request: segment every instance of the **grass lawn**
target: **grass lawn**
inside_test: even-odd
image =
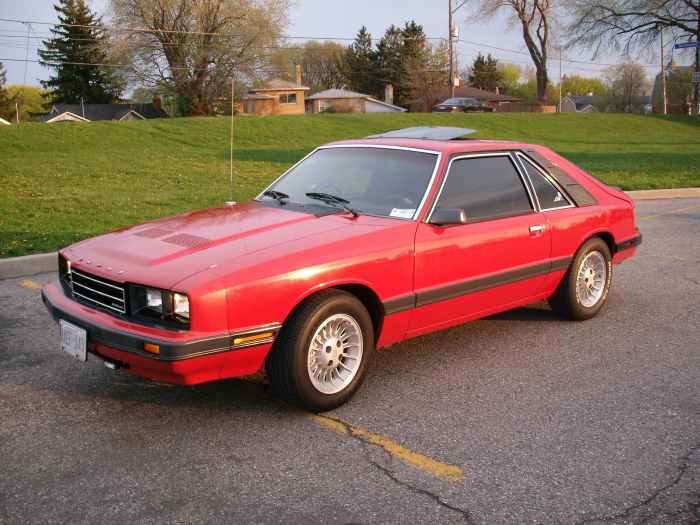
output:
[[[50,251],[80,239],[120,227],[179,212],[219,205],[229,197],[228,118],[192,118],[141,122],[74,124],[24,124],[0,128],[0,257]],[[333,140],[359,137],[386,130],[417,125],[450,125],[478,128],[480,137],[522,140],[547,145],[609,183],[626,189],[639,189],[700,186],[700,121],[687,118],[666,119],[628,115],[596,114],[483,114],[479,115],[417,114],[334,115],[236,118],[235,200],[250,199],[267,183],[317,145]]]

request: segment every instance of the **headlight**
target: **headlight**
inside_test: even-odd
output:
[[[170,291],[146,287],[138,285],[130,285],[130,311],[132,316],[177,328],[189,328],[190,313],[189,308],[189,300],[187,295]]]

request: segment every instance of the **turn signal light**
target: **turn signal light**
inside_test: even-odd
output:
[[[144,343],[143,346],[144,350],[150,353],[155,354],[160,354],[160,349],[159,345],[154,344],[150,343]]]
[[[274,336],[274,332],[265,332],[261,333],[247,336],[237,337],[233,339],[233,345],[236,346],[252,343],[265,340],[270,339]]]

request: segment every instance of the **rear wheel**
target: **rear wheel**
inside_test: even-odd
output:
[[[327,290],[315,295],[299,308],[285,323],[266,362],[266,370],[273,388],[280,397],[300,407],[314,411],[327,411],[339,406],[351,398],[362,382],[368,361],[374,349],[374,337],[372,321],[365,307],[354,295],[338,290]]]
[[[612,258],[607,244],[601,238],[595,237],[585,242],[578,251],[562,281],[553,295],[548,299],[553,311],[562,316],[574,320],[585,320],[591,318],[597,314],[606,302],[612,278]]]

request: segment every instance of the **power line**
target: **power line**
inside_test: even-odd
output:
[[[229,33],[199,31],[155,29],[145,28],[117,28],[113,27],[109,30],[116,32],[131,32],[153,34],[176,34],[206,36],[229,37],[240,37],[240,35]],[[76,24],[71,24],[14,19],[0,18],[1,22],[28,23],[45,26],[101,29],[103,26],[96,25]],[[287,39],[312,40],[347,41],[354,41],[356,37],[312,37],[280,34],[278,38]],[[416,37],[415,40],[444,40],[444,37]],[[381,40],[381,38],[372,38],[372,40]]]

